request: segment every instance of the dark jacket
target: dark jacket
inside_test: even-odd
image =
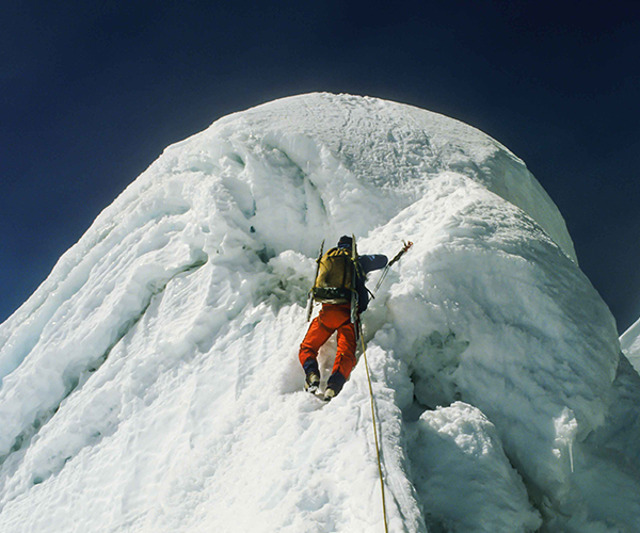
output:
[[[372,255],[358,255],[358,261],[359,267],[356,276],[356,289],[358,296],[358,312],[361,313],[366,310],[369,302],[369,294],[365,286],[367,274],[372,271],[384,268],[388,264],[388,259],[385,255],[377,254]],[[343,236],[338,243],[338,248],[351,249],[351,237]]]
[[[374,255],[366,255],[358,256],[358,262],[361,270],[358,273],[356,280],[356,288],[358,295],[358,312],[361,313],[366,310],[369,302],[369,293],[365,286],[366,277],[369,272],[384,268],[388,264],[388,259],[385,255],[379,254]]]

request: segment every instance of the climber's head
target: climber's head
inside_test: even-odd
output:
[[[337,244],[338,248],[346,248],[350,249],[352,246],[352,240],[351,236],[343,235],[339,240]]]

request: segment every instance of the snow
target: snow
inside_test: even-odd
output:
[[[578,266],[573,246],[559,211],[520,159],[484,133],[447,117],[397,103],[348,95],[310,94],[278,100],[216,121],[210,128],[171,147],[103,211],[79,242],[63,255],[44,284],[0,328],[0,531],[125,531],[383,531],[383,516],[366,372],[362,358],[339,396],[326,406],[305,393],[296,351],[306,329],[304,307],[319,244],[354,232],[361,253],[396,254],[405,238],[416,244],[391,271],[363,319],[381,443],[389,531],[636,531],[640,526],[640,376],[621,352],[613,317]],[[332,339],[320,352],[324,381],[336,346]]]
[[[416,434],[411,440],[412,463],[417,472],[415,480],[424,508],[428,509],[433,530],[439,527],[449,531],[534,531],[541,525],[541,517],[530,507],[525,486],[505,455],[495,428],[478,409],[461,402],[456,402],[450,406],[423,413],[414,430]],[[461,499],[458,489],[460,485],[469,487],[468,495]],[[457,479],[458,483],[451,483],[451,478]]]
[[[640,371],[640,320],[639,320],[626,330],[620,338],[621,348],[633,365],[636,371]]]

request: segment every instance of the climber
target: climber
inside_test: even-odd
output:
[[[322,303],[322,308],[318,316],[312,321],[300,346],[299,359],[305,372],[305,390],[316,394],[320,383],[320,373],[317,360],[318,350],[337,329],[337,353],[324,395],[324,400],[329,401],[339,393],[356,363],[356,344],[359,316],[367,307],[369,300],[369,293],[365,286],[366,275],[372,271],[384,268],[388,261],[386,255],[369,255],[357,256],[352,252],[353,238],[348,236],[342,236],[335,247],[318,259],[318,273],[312,291],[314,300]],[[352,316],[356,317],[355,325],[352,320]],[[356,283],[351,283],[354,276]],[[353,304],[357,307],[352,311]]]

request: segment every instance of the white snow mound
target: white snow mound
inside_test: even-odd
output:
[[[338,398],[324,406],[302,391],[303,377],[296,353],[306,327],[304,308],[319,243],[354,232],[360,252],[395,254],[406,239],[416,244],[391,271],[363,318],[381,445],[389,531],[631,531],[640,530],[640,426],[637,415],[640,377],[621,353],[612,316],[577,264],[573,246],[559,211],[520,159],[486,134],[449,118],[402,104],[348,95],[310,94],[278,100],[219,120],[206,130],[169,148],[102,213],[79,242],[64,254],[42,286],[0,329],[0,532],[127,531],[382,532],[383,512],[365,366],[362,358]],[[319,353],[325,377],[336,347],[332,340]]]

